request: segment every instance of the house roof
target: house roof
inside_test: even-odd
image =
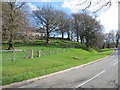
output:
[[[31,31],[38,33],[45,33],[45,30],[42,28],[30,28]]]

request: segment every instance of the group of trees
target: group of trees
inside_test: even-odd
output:
[[[120,40],[119,42],[120,36],[120,31],[116,31],[112,30],[110,32],[105,34],[105,39],[104,46],[108,48],[118,47]]]
[[[99,40],[98,35],[101,35],[102,31],[102,27],[98,21],[94,18],[88,14],[86,13],[82,13],[78,14],[73,14],[73,20],[74,30],[77,38],[77,42],[79,42],[79,39],[81,43],[85,43],[87,47],[92,46],[96,46],[97,44],[98,38]]]
[[[104,39],[102,38],[103,36],[103,26],[101,26],[99,21],[95,20],[97,19],[95,18],[87,13],[87,12],[78,13],[70,15],[67,15],[64,11],[60,10],[56,10],[50,6],[48,4],[47,6],[43,6],[43,7],[38,9],[34,11],[33,10],[33,15],[37,23],[40,28],[44,28],[44,29],[46,32],[46,43],[49,43],[49,39],[50,35],[52,32],[61,34],[62,38],[61,36],[62,40],[64,37],[65,36],[70,40],[74,39],[70,37],[76,37],[76,41],[78,42],[85,43],[87,47],[91,47],[95,46],[96,48],[96,46],[101,48],[104,43]]]
[[[26,9],[23,7],[26,7],[25,3],[17,3],[16,5],[16,2],[6,2],[2,3],[2,7],[3,13],[2,12],[3,22],[2,29],[3,27],[2,34],[3,39],[8,40],[9,46],[8,50],[9,49],[13,48],[13,43],[14,39],[20,38],[22,39],[27,37],[19,35],[18,37],[15,33],[21,30],[28,30],[30,26],[29,21],[33,16],[38,28],[43,28],[44,31],[45,29],[46,37],[46,43],[49,43],[50,34],[54,32],[55,34],[57,33],[61,34],[62,38],[61,36],[62,39],[67,36],[68,39],[71,40],[75,39],[78,42],[84,43],[87,47],[97,47],[101,48],[105,47],[106,44],[108,48],[109,48],[111,44],[116,43],[116,47],[118,47],[119,40],[120,34],[119,32],[116,33],[116,37],[115,34],[113,36],[113,32],[106,34],[103,33],[103,26],[101,26],[99,21],[96,20],[96,18],[90,15],[86,12],[76,13],[77,14],[67,15],[64,11],[55,9],[51,6],[47,5],[45,5],[40,8],[39,6],[38,9],[33,11],[32,13],[32,17],[30,18],[28,18],[28,12],[24,10]],[[72,37],[76,37],[76,39],[74,38]],[[114,36],[114,41],[113,39]]]
[[[70,37],[69,33],[70,25],[70,19],[65,12],[64,12],[60,10],[56,10],[52,7],[48,5],[49,6],[43,6],[43,7],[38,9],[38,10],[33,11],[33,15],[36,21],[36,22],[40,28],[43,28],[46,32],[46,43],[49,43],[49,38],[51,33],[53,32],[57,32],[61,34],[62,34],[62,38],[64,38],[64,33],[67,32],[68,34],[68,38]]]

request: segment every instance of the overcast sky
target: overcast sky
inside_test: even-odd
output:
[[[78,12],[87,5],[90,3],[88,2],[87,2],[83,5],[79,5],[79,4],[84,2],[86,0],[34,0],[32,3],[32,1],[27,4],[31,7],[31,10],[36,10],[37,8],[37,6],[41,6],[45,3],[48,3],[53,6],[57,9],[59,9],[63,10],[67,13],[69,14],[73,13],[77,13]],[[101,24],[104,26],[105,30],[105,32],[109,32],[111,30],[117,30],[118,28],[118,4],[115,2],[118,0],[112,0],[112,3],[111,7],[107,8],[109,7],[106,7],[102,10],[97,13],[97,20],[100,20]],[[102,4],[106,2],[110,0],[102,0],[104,2],[100,3],[99,1],[101,0],[93,0],[92,1],[96,2],[91,4],[93,5],[89,8],[89,11],[94,11],[98,9],[100,7],[97,5],[96,4],[97,1],[99,4],[100,5],[104,5]]]

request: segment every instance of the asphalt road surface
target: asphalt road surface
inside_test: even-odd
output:
[[[98,62],[88,65],[84,66],[74,70],[66,72],[53,76],[43,79],[36,81],[32,83],[27,84],[22,86],[17,87],[20,88],[75,88],[73,89],[82,88],[117,88],[119,87],[118,82],[118,66],[119,62],[118,57],[118,51],[116,50],[114,54]]]

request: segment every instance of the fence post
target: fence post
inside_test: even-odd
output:
[[[34,54],[34,51],[32,49],[31,52],[30,58],[33,58]]]
[[[58,47],[57,52],[58,53],[59,52],[58,48],[59,49]]]
[[[69,47],[66,47],[66,52],[68,48]]]
[[[12,53],[13,53],[12,57],[12,61],[16,60],[15,59],[15,51],[13,49]]]
[[[49,55],[51,55],[51,50],[49,50]]]
[[[33,52],[35,51],[31,50],[30,50],[25,58],[33,58],[34,57],[34,53]]]
[[[74,48],[74,44],[73,47],[71,48]]]
[[[38,57],[42,56],[41,55],[41,53],[39,49],[38,51]]]
[[[54,49],[52,50],[52,54],[55,54]]]

